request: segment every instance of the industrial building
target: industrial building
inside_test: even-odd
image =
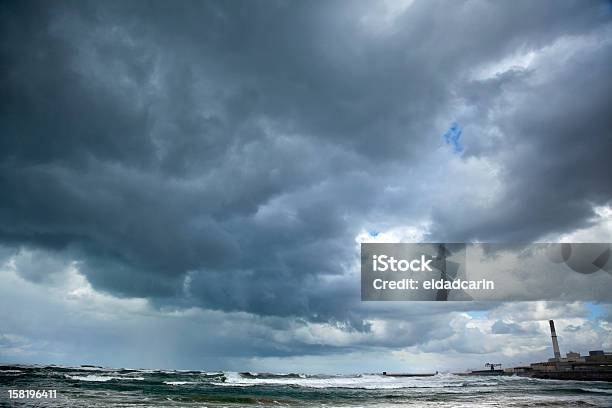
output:
[[[513,374],[538,378],[551,379],[583,380],[588,381],[612,381],[612,352],[605,352],[602,350],[590,350],[588,355],[583,356],[578,353],[571,351],[567,353],[565,357],[561,356],[555,328],[554,321],[549,321],[553,351],[553,357],[544,362],[533,363],[528,366],[524,366],[516,367],[504,370],[505,374]]]

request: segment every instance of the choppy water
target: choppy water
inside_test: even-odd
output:
[[[15,366],[0,368],[0,407],[207,407],[280,406],[337,407],[531,407],[565,406],[570,407],[612,407],[612,383],[541,380],[516,377],[477,377],[442,374],[431,377],[395,378],[372,374],[345,376],[310,376],[298,374],[212,373],[194,371],[140,370],[120,369]],[[10,389],[27,390],[57,389],[57,399],[8,399]]]

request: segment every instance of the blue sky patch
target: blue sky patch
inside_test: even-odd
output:
[[[443,138],[446,144],[452,146],[454,153],[459,154],[463,152],[464,148],[460,140],[462,133],[462,128],[457,122],[453,122],[448,130],[443,134]]]

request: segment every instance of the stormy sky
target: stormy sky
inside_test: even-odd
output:
[[[507,364],[546,358],[550,353],[546,320],[556,318],[562,351],[612,348],[612,304],[604,302],[361,303],[359,288],[359,242],[612,242],[612,79],[612,5],[596,1],[347,1],[1,2],[0,15],[0,361],[145,367],[326,372],[475,368],[492,357]]]

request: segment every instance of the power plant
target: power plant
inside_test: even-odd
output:
[[[583,356],[578,353],[569,351],[565,358],[561,356],[554,320],[549,320],[553,353],[553,357],[544,362],[531,363],[525,366],[519,366],[503,369],[499,363],[485,363],[486,369],[478,370],[472,370],[462,373],[454,373],[458,375],[471,376],[511,376],[515,375],[519,376],[543,379],[568,380],[591,381],[603,381],[612,382],[612,352],[605,352],[601,350],[591,350],[588,355]],[[438,373],[419,374],[415,373],[390,373],[384,371],[382,375],[396,377],[413,377],[432,376]]]
[[[570,380],[597,381],[612,381],[612,352],[605,352],[602,350],[590,350],[588,355],[583,356],[578,353],[570,351],[566,355],[566,357],[562,357],[559,346],[555,326],[553,320],[549,320],[553,353],[553,357],[544,362],[533,363],[527,366],[521,366],[504,369],[494,369],[497,364],[487,363],[488,370],[474,370],[469,372],[468,375],[515,375],[545,379]]]

